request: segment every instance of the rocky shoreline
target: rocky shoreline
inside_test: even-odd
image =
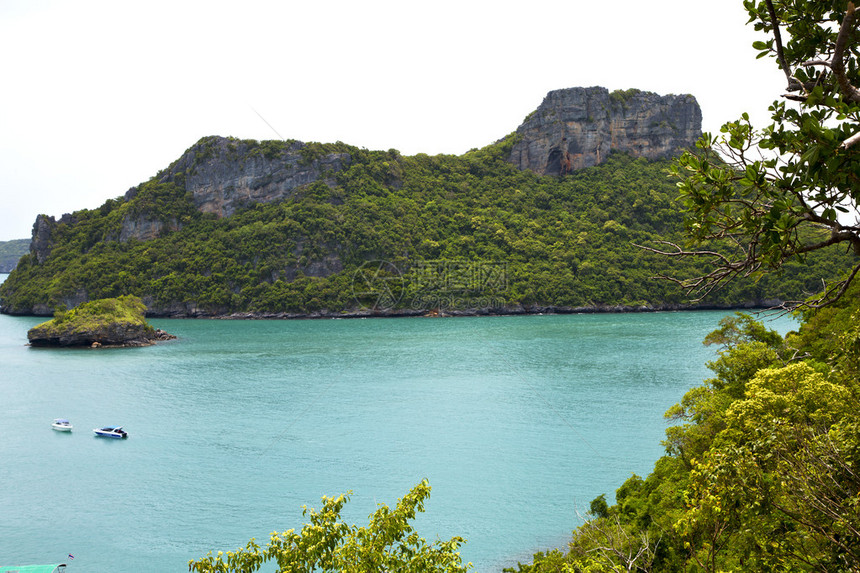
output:
[[[784,301],[777,299],[770,299],[729,305],[709,304],[670,304],[633,306],[623,305],[603,305],[570,307],[547,305],[454,309],[398,309],[382,310],[364,309],[345,311],[333,311],[323,310],[305,313],[285,312],[240,312],[222,313],[193,308],[187,309],[151,310],[147,311],[147,318],[190,318],[232,320],[282,320],[388,318],[421,317],[459,317],[541,315],[646,313],[652,312],[692,311],[721,310],[725,311],[740,310],[765,310],[779,308]]]
[[[578,314],[655,312],[713,310],[764,310],[780,308],[785,301],[778,299],[764,299],[731,304],[700,303],[696,304],[673,303],[637,305],[590,305],[573,307],[550,305],[523,305],[453,308],[416,308],[382,309],[357,308],[341,311],[322,310],[309,312],[249,311],[230,312],[225,310],[212,310],[200,308],[195,303],[178,303],[162,306],[157,304],[148,296],[142,299],[146,307],[145,318],[187,318],[244,320],[267,319],[307,319],[429,317],[538,315],[545,314]],[[15,316],[53,316],[53,309],[37,306],[26,312],[12,312],[7,308],[0,307],[0,313]],[[70,307],[83,301],[70,301]]]
[[[163,330],[154,328],[147,323],[144,316],[146,307],[138,297],[125,296],[111,299],[101,299],[84,303],[70,310],[57,311],[52,319],[32,327],[27,333],[29,345],[35,347],[80,347],[103,348],[132,347],[150,346],[157,342],[177,338]]]
[[[116,348],[143,347],[155,345],[158,342],[176,339],[177,337],[160,329],[156,329],[152,334],[142,337],[128,340],[118,343],[104,343],[95,341],[88,345],[84,342],[84,346],[88,346],[91,348]],[[33,345],[31,341],[31,346]]]
[[[101,348],[119,348],[151,346],[161,341],[176,339],[177,337],[160,329],[150,332],[129,332],[122,328],[111,331],[107,330],[66,333],[59,336],[45,335],[32,329],[28,333],[29,345],[33,347],[78,347]]]

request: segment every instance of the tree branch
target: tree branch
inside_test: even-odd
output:
[[[857,143],[860,139],[860,131],[844,141],[840,146],[841,149],[848,149]]]
[[[709,273],[688,279],[682,279],[662,274],[652,277],[670,281],[678,285],[688,293],[697,296],[692,301],[697,303],[719,288],[734,276],[748,277],[761,268],[762,263],[758,260],[755,241],[744,247],[735,239],[737,246],[743,254],[734,260],[718,252],[707,250],[689,251],[670,241],[655,241],[656,243],[670,246],[675,250],[667,250],[631,243],[634,247],[663,256],[680,258],[691,257],[713,257],[712,264],[717,267]],[[853,268],[848,278],[829,287],[824,284],[823,293],[814,301],[786,301],[781,304],[781,308],[792,310],[803,307],[814,309],[822,308],[831,304],[843,296],[860,270],[860,263]],[[793,248],[783,252],[783,259],[815,251],[847,240],[855,249],[860,248],[860,238],[855,233],[843,230],[837,225],[829,238],[823,241]]]
[[[841,298],[845,293],[859,271],[860,273],[860,263],[853,268],[848,278],[842,281],[836,283],[830,287],[824,286],[824,293],[814,301],[786,301],[780,306],[787,310],[795,310],[800,308],[819,309],[823,308],[832,304]]]
[[[680,279],[662,274],[651,278],[659,278],[673,282],[689,293],[695,293],[696,297],[692,302],[699,302],[734,276],[739,275],[747,277],[761,267],[761,263],[757,260],[755,250],[755,243],[745,248],[735,241],[738,246],[744,253],[744,258],[734,261],[719,252],[706,250],[698,251],[687,251],[678,245],[668,241],[656,241],[657,243],[672,246],[676,251],[666,251],[633,243],[635,247],[664,256],[675,257],[698,257],[707,256],[714,257],[713,263],[717,268],[707,274],[689,279]]]
[[[810,60],[800,64],[805,67],[808,66],[823,66],[828,68],[832,65],[830,61],[824,60]]]
[[[855,6],[853,2],[848,2],[846,13],[843,19],[837,38],[830,68],[836,77],[843,95],[848,101],[855,102],[860,102],[860,91],[850,83],[845,72],[844,53],[847,42],[855,23]],[[771,0],[768,0],[769,5]]]
[[[766,0],[771,25],[773,30],[778,62],[786,77],[788,84],[787,91],[798,91],[802,87],[799,81],[794,78],[785,58],[779,23],[772,0]]]
[[[789,100],[804,103],[809,99],[805,96],[798,95],[792,94],[783,94],[782,97]]]
[[[678,256],[682,257],[691,256],[714,256],[719,258],[726,264],[731,264],[731,261],[725,256],[715,251],[685,251],[678,244],[668,241],[655,241],[656,243],[661,244],[668,245],[675,248],[677,250],[673,252],[664,251],[650,247],[641,245],[634,243],[630,243],[635,247],[658,254],[666,256]]]

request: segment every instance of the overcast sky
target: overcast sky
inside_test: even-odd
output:
[[[692,93],[702,106],[705,130],[712,131],[747,110],[763,126],[769,104],[783,92],[784,78],[770,59],[757,60],[750,44],[757,36],[747,23],[741,0],[656,0],[487,2],[453,1],[294,1],[192,2],[150,0],[146,2],[0,0],[0,240],[29,237],[37,213],[54,215],[97,206],[156,174],[204,135],[346,143],[371,149],[396,148],[405,154],[460,153],[489,144],[515,130],[551,89],[601,85],[611,90],[634,88],[665,94]]]

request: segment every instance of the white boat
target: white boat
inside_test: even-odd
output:
[[[52,429],[63,432],[69,432],[74,428],[68,419],[58,418],[59,419],[54,419],[51,425]]]
[[[93,430],[96,436],[123,439],[128,437],[127,433],[123,430],[121,426],[107,426],[100,428]]]

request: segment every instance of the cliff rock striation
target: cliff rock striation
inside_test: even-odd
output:
[[[204,138],[185,152],[159,179],[163,182],[172,182],[184,187],[198,210],[223,217],[230,216],[238,210],[255,203],[264,203],[289,198],[297,188],[319,181],[334,185],[334,175],[350,164],[350,153],[318,151],[313,145],[294,140],[258,142],[213,136]]]
[[[625,152],[635,157],[658,159],[674,156],[681,150],[691,147],[701,135],[701,110],[693,95],[661,95],[635,90],[610,92],[602,87],[561,89],[549,92],[537,110],[528,116],[516,131],[519,138],[512,150],[510,161],[520,169],[529,170],[542,175],[557,175],[600,164],[614,151]]]
[[[35,258],[38,264],[44,263],[50,255],[53,244],[52,241],[52,235],[57,225],[56,219],[52,216],[41,214],[36,217],[33,227],[30,248],[30,252]]]

